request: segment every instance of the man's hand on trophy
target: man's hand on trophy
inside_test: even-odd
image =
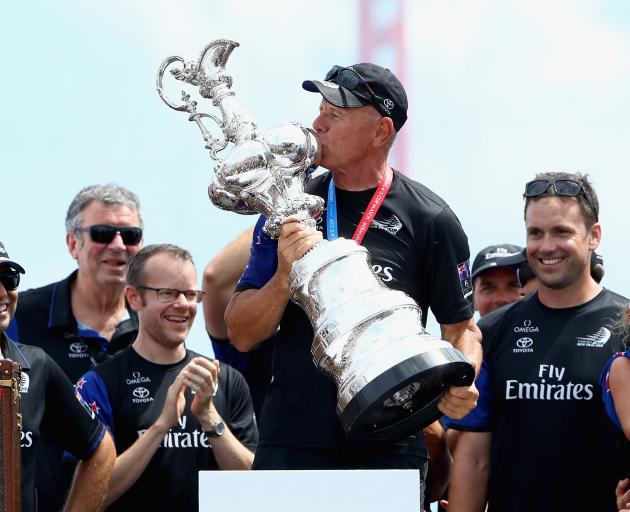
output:
[[[461,387],[451,386],[443,395],[438,405],[440,411],[451,418],[456,419],[460,419],[465,416],[477,406],[477,401],[479,393],[474,383],[470,386],[465,386]]]
[[[298,216],[290,216],[282,224],[278,241],[278,268],[277,272],[283,274],[288,278],[293,263],[298,260],[324,239],[322,233],[314,228],[303,225]]]

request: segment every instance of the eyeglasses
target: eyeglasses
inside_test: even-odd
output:
[[[200,303],[205,295],[205,292],[198,290],[181,290],[169,288],[157,288],[145,286],[139,286],[136,288],[154,291],[156,292],[158,300],[163,303],[171,303],[176,301],[180,294],[184,295],[185,298],[188,303]]]
[[[597,221],[598,216],[598,212],[595,210],[591,196],[585,188],[582,182],[577,180],[562,178],[549,180],[545,179],[539,179],[531,181],[526,184],[524,197],[537,197],[546,193],[549,187],[553,187],[555,195],[559,196],[576,197],[582,194]]]
[[[384,117],[391,117],[391,112],[386,109],[367,82],[356,70],[351,67],[345,67],[334,65],[325,76],[325,81],[333,81],[365,100],[369,101],[371,105],[375,107]],[[368,98],[360,90],[358,95],[356,89],[361,85],[365,88]]]
[[[18,288],[20,281],[20,274],[17,272],[10,273],[0,273],[0,283],[2,284],[6,291],[12,291]]]
[[[88,232],[91,240],[93,243],[107,244],[111,243],[117,233],[120,233],[122,240],[125,245],[138,245],[142,239],[143,230],[139,227],[121,226],[116,226],[104,224],[98,224],[87,227],[75,229],[75,232]]]

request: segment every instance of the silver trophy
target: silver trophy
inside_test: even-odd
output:
[[[449,343],[431,335],[423,329],[420,307],[405,293],[389,289],[371,269],[369,251],[352,240],[340,239],[322,242],[293,265],[289,278],[290,298],[305,311],[313,327],[314,337],[311,349],[316,366],[333,378],[337,386],[337,413],[348,436],[377,440],[389,440],[418,432],[441,416],[436,404],[450,385],[470,385],[474,378],[474,369],[464,356]],[[209,188],[210,199],[216,206],[243,214],[262,213],[268,218],[263,230],[277,238],[282,221],[291,215],[301,215],[305,222],[313,226],[323,207],[323,199],[304,192],[309,168],[316,163],[318,148],[316,133],[298,124],[290,124],[261,132],[235,101],[231,77],[225,71],[226,62],[238,43],[228,40],[215,40],[204,48],[197,62],[186,61],[180,57],[169,57],[161,64],[157,78],[158,93],[171,108],[189,113],[189,119],[199,126],[212,159],[216,160],[215,177]],[[197,103],[184,91],[180,103],[171,102],[164,91],[163,80],[167,68],[176,63],[182,65],[171,70],[172,77],[198,87],[201,97],[212,100],[221,117],[197,111]],[[220,128],[221,134],[215,138],[205,124],[209,118]],[[225,159],[218,158],[217,153],[228,148]]]

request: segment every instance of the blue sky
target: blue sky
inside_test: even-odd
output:
[[[217,210],[207,200],[206,190],[213,168],[195,126],[182,114],[166,108],[154,90],[155,75],[162,60],[171,54],[195,59],[204,44],[216,38],[230,38],[240,43],[228,63],[238,99],[262,129],[295,120],[310,126],[320,99],[300,89],[302,79],[322,77],[331,65],[358,62],[358,2],[282,0],[263,2],[196,0],[113,0],[108,2],[32,0],[5,4],[0,25],[0,41],[3,54],[0,155],[4,220],[0,238],[28,270],[23,289],[61,278],[75,267],[64,245],[64,215],[71,198],[83,185],[115,181],[135,191],[141,198],[146,227],[145,242],[174,242],[192,251],[199,270],[226,243],[255,219]],[[588,170],[600,196],[606,276],[603,284],[623,294],[630,295],[630,278],[624,267],[630,249],[627,226],[627,179],[630,150],[630,3],[622,1],[417,0],[405,2],[409,120],[404,130],[409,150],[407,173],[445,198],[459,217],[469,237],[472,255],[491,242],[524,242],[521,195],[524,183],[540,170]],[[394,1],[382,1],[378,16],[388,16]],[[379,64],[394,66],[385,54]]]

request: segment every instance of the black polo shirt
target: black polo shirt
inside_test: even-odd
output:
[[[73,385],[57,365],[44,351],[39,348],[15,343],[2,332],[0,340],[4,357],[20,364],[22,368],[20,391],[23,428],[21,434],[23,512],[37,511],[37,495],[35,489],[35,473],[36,449],[41,435],[61,449],[68,451],[80,459],[88,458],[97,448],[105,433],[105,427],[85,403],[76,399]]]
[[[77,276],[78,271],[74,271],[65,279],[45,286],[20,292],[18,309],[7,330],[7,335],[19,342],[40,347],[55,361],[73,383],[97,364],[106,360],[114,354],[132,343],[137,334],[138,325],[136,313],[129,309],[129,318],[120,322],[111,340],[107,340],[95,331],[79,326],[71,308],[71,287]],[[70,486],[74,468],[72,461],[67,460],[62,465],[62,452],[44,440],[40,443],[39,452],[43,454],[39,459],[36,484],[40,500],[40,511],[45,512],[52,512],[60,509]]]
[[[138,325],[136,313],[129,309],[129,318],[120,322],[111,340],[107,341],[97,332],[79,326],[71,308],[71,287],[79,271],[75,271],[63,280],[38,288],[28,290],[19,294],[19,306],[6,334],[18,342],[41,347],[60,366],[72,382],[76,382],[86,372],[118,351],[130,345],[137,335]]]

